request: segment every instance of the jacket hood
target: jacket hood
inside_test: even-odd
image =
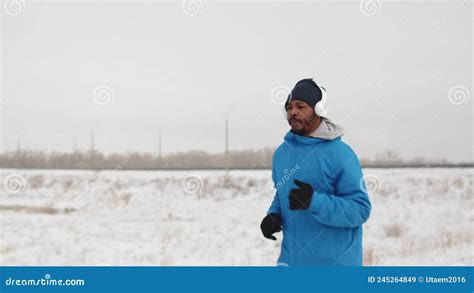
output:
[[[344,129],[341,125],[337,124],[329,119],[321,116],[321,122],[317,129],[307,137],[305,136],[298,135],[290,131],[285,135],[285,141],[293,141],[297,140],[304,144],[308,144],[317,143],[321,140],[329,140],[340,139],[344,134]]]
[[[344,130],[342,126],[338,124],[335,123],[329,119],[324,117],[321,117],[321,122],[317,129],[309,136],[328,140],[332,140],[338,137],[340,137],[344,134]]]

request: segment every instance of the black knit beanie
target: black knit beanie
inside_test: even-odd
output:
[[[314,107],[322,98],[322,94],[320,89],[316,83],[311,79],[303,79],[298,81],[289,95],[285,104],[285,110],[288,103],[292,100],[300,100],[308,104],[309,106]]]

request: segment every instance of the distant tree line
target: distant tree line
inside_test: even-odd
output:
[[[133,152],[105,154],[98,151],[78,152],[54,152],[32,151],[11,152],[0,154],[0,168],[22,168],[55,169],[145,169],[222,169],[226,168],[233,169],[264,169],[271,168],[271,160],[273,153],[273,149],[267,148],[257,150],[229,151],[227,156],[223,153],[213,154],[203,151],[196,150],[160,156],[156,154],[143,152]]]
[[[145,170],[197,169],[270,169],[274,148],[264,148],[256,150],[229,151],[226,157],[225,153],[212,154],[204,151],[191,151],[171,154],[163,156],[151,153],[141,152],[134,152],[105,154],[98,151],[77,152],[49,152],[25,150],[0,154],[0,168],[56,169],[141,169]],[[459,163],[451,163],[444,159],[430,160],[419,158],[404,160],[394,151],[389,150],[372,159],[360,158],[363,167],[474,167],[473,162]]]

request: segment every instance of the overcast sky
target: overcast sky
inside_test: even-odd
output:
[[[157,151],[158,132],[162,132],[163,154],[194,149],[216,152],[224,151],[224,117],[229,116],[231,149],[274,147],[280,144],[289,127],[283,116],[282,98],[299,79],[312,77],[327,89],[329,104],[329,117],[345,128],[344,140],[362,157],[371,157],[388,149],[394,149],[404,157],[446,158],[452,161],[472,161],[473,150],[472,3],[456,1],[431,3],[423,2],[352,1],[348,2],[239,2],[231,3],[203,1],[168,2],[118,2],[108,1],[58,3],[54,2],[22,1],[2,3],[1,24],[1,150],[14,150],[19,138],[22,148],[33,149],[72,151],[74,139],[78,149],[89,148],[91,130],[95,135],[96,148],[108,152],[132,150]]]

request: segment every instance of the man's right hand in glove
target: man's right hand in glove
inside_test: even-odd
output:
[[[273,240],[277,240],[275,236],[273,236],[273,234],[282,230],[281,225],[281,218],[279,214],[275,213],[269,213],[262,221],[260,226],[263,234],[265,238],[271,239]]]

